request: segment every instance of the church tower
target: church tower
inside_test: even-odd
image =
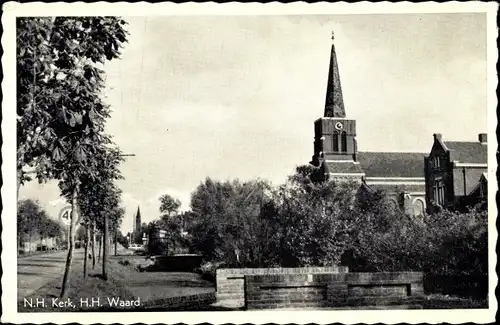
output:
[[[315,121],[314,126],[315,131],[314,146],[314,154],[311,163],[316,166],[323,168],[325,173],[331,178],[338,179],[354,179],[360,181],[364,174],[356,159],[357,150],[356,139],[356,121],[348,119],[346,117],[338,65],[335,46],[333,42],[334,37],[332,32],[332,42],[324,114],[324,116]]]
[[[138,207],[134,222],[134,232],[140,232],[142,231],[141,226],[141,217],[140,208],[138,205]]]

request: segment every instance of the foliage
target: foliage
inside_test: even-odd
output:
[[[124,248],[128,248],[129,246],[129,242],[126,236],[125,236],[119,231],[117,231],[117,236],[116,238],[118,243],[124,247]]]
[[[263,237],[262,227],[265,222],[260,214],[261,208],[267,199],[265,193],[269,186],[264,181],[251,181],[242,183],[237,180],[230,182],[213,181],[207,177],[204,183],[200,184],[192,194],[191,201],[192,212],[194,216],[193,223],[188,231],[192,235],[194,251],[202,252],[208,259],[223,259],[228,265],[239,266],[237,265],[258,266],[263,260],[260,252],[264,250],[262,246],[268,243]]]
[[[17,226],[18,236],[27,235],[31,238],[36,235],[40,236],[42,238],[54,238],[62,236],[62,225],[49,217],[46,212],[37,202],[30,199],[20,201],[18,204],[17,221]]]
[[[350,267],[351,271],[379,272],[390,271],[421,271],[425,272],[427,290],[432,292],[439,291],[450,294],[463,294],[467,295],[478,294],[485,295],[487,291],[487,210],[473,210],[467,213],[454,212],[442,210],[438,213],[423,217],[409,217],[399,210],[392,210],[385,204],[387,197],[379,192],[375,193],[365,193],[364,198],[358,198],[354,212],[355,230],[351,235],[350,247],[343,256],[342,262]]]
[[[349,241],[349,233],[352,227],[352,222],[350,216],[354,201],[353,196],[357,188],[355,184],[348,183],[322,182],[304,182],[304,177],[298,181],[294,176],[290,182],[280,187],[275,191],[274,198],[278,227],[277,235],[279,239],[280,265],[288,266],[337,265]]]
[[[167,194],[165,194],[160,197],[160,212],[162,215],[162,219],[165,215],[165,217],[169,217],[174,215],[178,213],[181,206],[181,202],[177,199]]]
[[[296,184],[301,184],[305,188],[311,187],[316,183],[328,182],[328,177],[325,176],[324,170],[320,167],[317,167],[309,164],[307,165],[301,165],[296,167],[295,173],[288,177],[289,182]]]
[[[110,109],[102,102],[100,94],[103,88],[104,72],[98,68],[98,64],[119,57],[122,44],[126,41],[126,32],[123,27],[125,22],[117,17],[50,17],[34,18],[18,18],[17,31],[17,70],[18,98],[17,102],[18,162],[19,180],[21,184],[26,178],[21,169],[25,166],[35,167],[37,177],[40,181],[53,178],[60,179],[76,178],[74,173],[85,169],[83,165],[94,156],[94,144],[109,143],[109,138],[103,135],[104,119],[109,116]]]
[[[299,168],[285,184],[272,189],[267,184],[257,181],[242,182],[236,181],[215,181],[208,178],[192,193],[191,204],[193,218],[188,230],[192,237],[193,250],[202,253],[212,264],[223,262],[225,267],[260,267],[322,265],[347,265],[352,272],[424,271],[425,285],[427,291],[483,297],[487,294],[487,240],[487,209],[483,203],[466,213],[443,211],[429,216],[409,216],[394,205],[393,198],[381,190],[374,190],[362,185],[342,182],[322,181],[313,181],[315,168]]]
[[[17,20],[17,86],[18,91],[17,112],[17,129],[18,187],[27,179],[23,170],[25,166],[33,167],[39,182],[51,179],[58,180],[61,193],[72,205],[72,212],[69,236],[69,247],[62,288],[61,297],[65,295],[68,284],[73,252],[74,226],[79,209],[78,205],[84,201],[80,185],[87,183],[106,183],[116,178],[108,177],[109,155],[105,154],[110,148],[112,144],[111,138],[104,133],[106,119],[110,114],[110,109],[101,99],[101,93],[104,87],[104,72],[98,65],[119,57],[122,45],[126,40],[125,21],[115,17],[72,17],[40,18],[26,17]],[[103,277],[106,278],[105,263],[103,263]],[[104,176],[100,174],[104,165]]]
[[[164,228],[163,222],[160,220],[156,220],[151,222],[143,228],[144,233],[146,233],[149,239],[147,249],[148,255],[164,255],[168,254],[169,245],[166,238],[158,238],[158,232]]]

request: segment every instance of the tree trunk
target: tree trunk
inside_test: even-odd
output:
[[[114,240],[114,256],[117,256],[117,232],[115,229]]]
[[[92,222],[92,235],[91,233],[92,239],[92,269],[96,268],[95,267],[96,261],[95,254],[96,236],[95,232],[96,232],[95,222],[96,221]]]
[[[102,243],[102,234],[99,235],[99,241],[98,239],[99,244],[98,255],[98,262],[102,261],[101,260]]]
[[[16,201],[20,200],[19,199],[19,192],[21,184],[22,174],[23,174],[22,169],[18,169],[17,172],[17,194]]]
[[[19,258],[21,247],[22,249],[21,240],[21,236],[18,228],[17,233],[17,255]]]
[[[102,278],[107,281],[107,267],[106,269],[107,263],[107,259],[109,251],[108,221],[108,216],[104,214],[103,237],[103,250],[102,271]]]
[[[73,255],[74,251],[75,237],[75,230],[76,222],[78,218],[77,213],[77,203],[78,187],[75,185],[73,190],[71,202],[72,211],[71,212],[71,220],[69,229],[68,248],[68,252],[66,262],[61,292],[60,297],[64,299],[69,283],[69,278],[70,274]]]
[[[85,233],[84,260],[84,266],[83,275],[84,279],[86,279],[88,275],[88,267],[87,263],[88,259],[88,249],[90,237],[89,228],[89,226],[87,222],[85,225]]]
[[[31,252],[32,244],[32,234],[30,230],[29,237],[29,253],[33,253]]]

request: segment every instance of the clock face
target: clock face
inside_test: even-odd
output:
[[[343,128],[343,124],[340,122],[336,122],[335,125],[335,129],[340,130],[344,129]]]

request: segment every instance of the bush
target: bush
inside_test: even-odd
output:
[[[130,265],[130,261],[128,260],[120,260],[118,263],[125,266],[129,266]]]
[[[195,270],[195,272],[200,274],[202,275],[202,279],[215,283],[216,279],[216,270],[224,266],[224,262],[204,262],[200,267]]]
[[[485,208],[462,213],[441,210],[435,214],[423,217],[410,217],[393,205],[385,192],[371,190],[356,184],[331,182],[316,179],[317,169],[300,166],[286,184],[273,189],[261,181],[239,182],[219,182],[208,179],[198,187],[192,195],[191,202],[193,220],[189,230],[193,240],[192,250],[202,253],[209,261],[224,261],[226,267],[284,267],[346,265],[353,272],[423,271],[425,276],[425,287],[428,292],[463,295],[469,297],[486,297],[488,290],[487,235],[487,212]],[[207,264],[198,271],[214,279],[216,267],[211,264]]]
[[[474,210],[467,213],[450,212],[444,210],[424,218],[410,217],[398,212],[381,214],[373,208],[362,212],[358,210],[359,227],[357,231],[352,234],[352,244],[343,257],[343,262],[348,265],[351,271],[423,271],[425,275],[424,285],[427,292],[448,294],[479,298],[485,298],[488,292],[487,261],[487,211],[480,211]],[[390,226],[380,228],[381,223]]]

